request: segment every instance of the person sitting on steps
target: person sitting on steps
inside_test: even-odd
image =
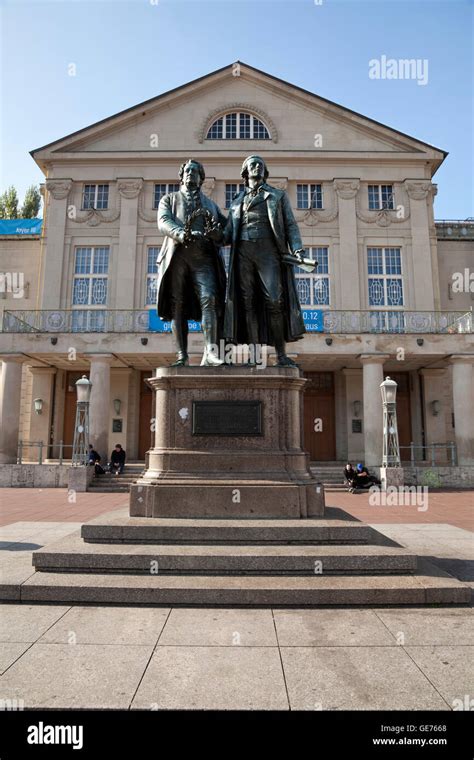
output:
[[[125,464],[126,457],[126,453],[120,444],[117,444],[112,452],[111,456],[111,460],[109,464],[109,473],[118,475],[122,474]]]

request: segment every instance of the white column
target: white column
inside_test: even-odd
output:
[[[16,464],[17,460],[20,415],[21,384],[23,356],[19,354],[1,355],[0,388],[0,464]]]
[[[121,198],[120,225],[117,267],[116,272],[117,283],[116,292],[116,305],[121,309],[134,309],[135,269],[137,238],[138,210],[138,201],[143,182],[142,178],[118,179],[118,188]]]
[[[428,209],[428,203],[432,203],[435,188],[429,180],[406,180],[404,184],[410,201],[410,208],[412,243],[412,251],[414,278],[413,289],[416,309],[431,311],[435,309],[434,294],[436,286],[433,270],[430,236],[430,229]]]
[[[46,233],[46,239],[44,251],[44,258],[42,285],[42,299],[41,308],[47,310],[60,308],[61,287],[63,271],[65,236],[67,217],[67,210],[68,196],[73,184],[71,179],[52,179],[46,181],[46,189],[48,193],[48,203],[45,216]]]
[[[381,466],[382,462],[383,436],[383,410],[380,385],[383,381],[383,365],[390,357],[386,354],[365,354],[360,356],[363,369],[363,414],[364,436],[364,462],[368,467]]]
[[[454,355],[450,357],[453,367],[453,399],[455,430],[458,465],[474,465],[474,394],[472,365],[474,361],[474,355]]]
[[[344,270],[340,278],[341,292],[341,305],[346,310],[357,310],[361,309],[359,286],[359,266],[357,236],[357,224],[355,200],[360,184],[359,179],[334,179],[334,189],[338,197],[339,219],[339,237],[340,261],[344,263]]]
[[[90,442],[94,448],[101,456],[103,462],[107,462],[110,456],[109,445],[110,379],[110,364],[113,357],[109,354],[99,354],[93,355],[89,354],[90,364],[90,374],[89,378],[92,384],[91,398],[89,411],[90,417]]]

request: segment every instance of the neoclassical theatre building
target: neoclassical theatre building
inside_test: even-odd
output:
[[[304,397],[305,446],[314,462],[365,461],[370,467],[381,464],[382,414],[380,383],[388,374],[398,382],[398,421],[403,460],[439,466],[457,464],[457,474],[474,466],[473,307],[474,229],[472,220],[435,222],[432,204],[437,190],[432,178],[448,153],[241,62],[237,62],[32,151],[31,156],[44,173],[44,219],[41,234],[33,228],[0,235],[0,271],[4,280],[0,298],[1,334],[0,463],[16,463],[20,441],[23,459],[37,459],[41,441],[43,460],[58,458],[62,440],[65,459],[71,456],[76,402],[75,382],[85,373],[92,381],[91,440],[104,456],[119,442],[131,460],[143,460],[151,442],[152,394],[145,381],[157,367],[170,363],[174,356],[169,326],[155,318],[157,256],[162,240],[157,228],[157,206],[163,194],[178,188],[178,167],[191,156],[203,163],[207,175],[202,189],[225,211],[240,187],[242,158],[258,152],[270,167],[269,183],[287,191],[309,256],[320,262],[315,275],[297,271],[298,289],[308,335],[288,347],[308,379]],[[202,340],[198,325],[191,337],[192,363],[201,361]]]

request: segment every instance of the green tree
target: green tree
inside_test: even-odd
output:
[[[15,188],[12,184],[0,197],[0,218],[9,219],[14,219],[18,218],[18,196]]]
[[[38,215],[41,203],[41,196],[37,186],[31,185],[26,191],[23,204],[21,210],[21,218],[36,218]]]

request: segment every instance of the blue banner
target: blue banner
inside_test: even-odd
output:
[[[171,332],[171,321],[163,321],[157,314],[155,309],[150,309],[148,313],[149,315],[149,323],[148,327],[149,331],[161,333],[167,333]],[[188,321],[189,332],[201,332],[201,323],[196,321]]]
[[[307,332],[324,332],[324,310],[317,310],[307,309],[302,311],[302,315]],[[149,317],[149,323],[148,327],[149,331],[161,333],[167,333],[171,332],[171,325],[170,321],[163,321],[157,314],[155,308],[148,311]],[[197,321],[189,321],[188,323],[190,332],[201,332],[201,323]]]
[[[304,322],[307,332],[324,332],[324,310],[318,310],[306,309],[302,310],[302,314]]]
[[[34,219],[0,219],[0,236],[7,235],[41,235],[43,220],[36,218]]]

